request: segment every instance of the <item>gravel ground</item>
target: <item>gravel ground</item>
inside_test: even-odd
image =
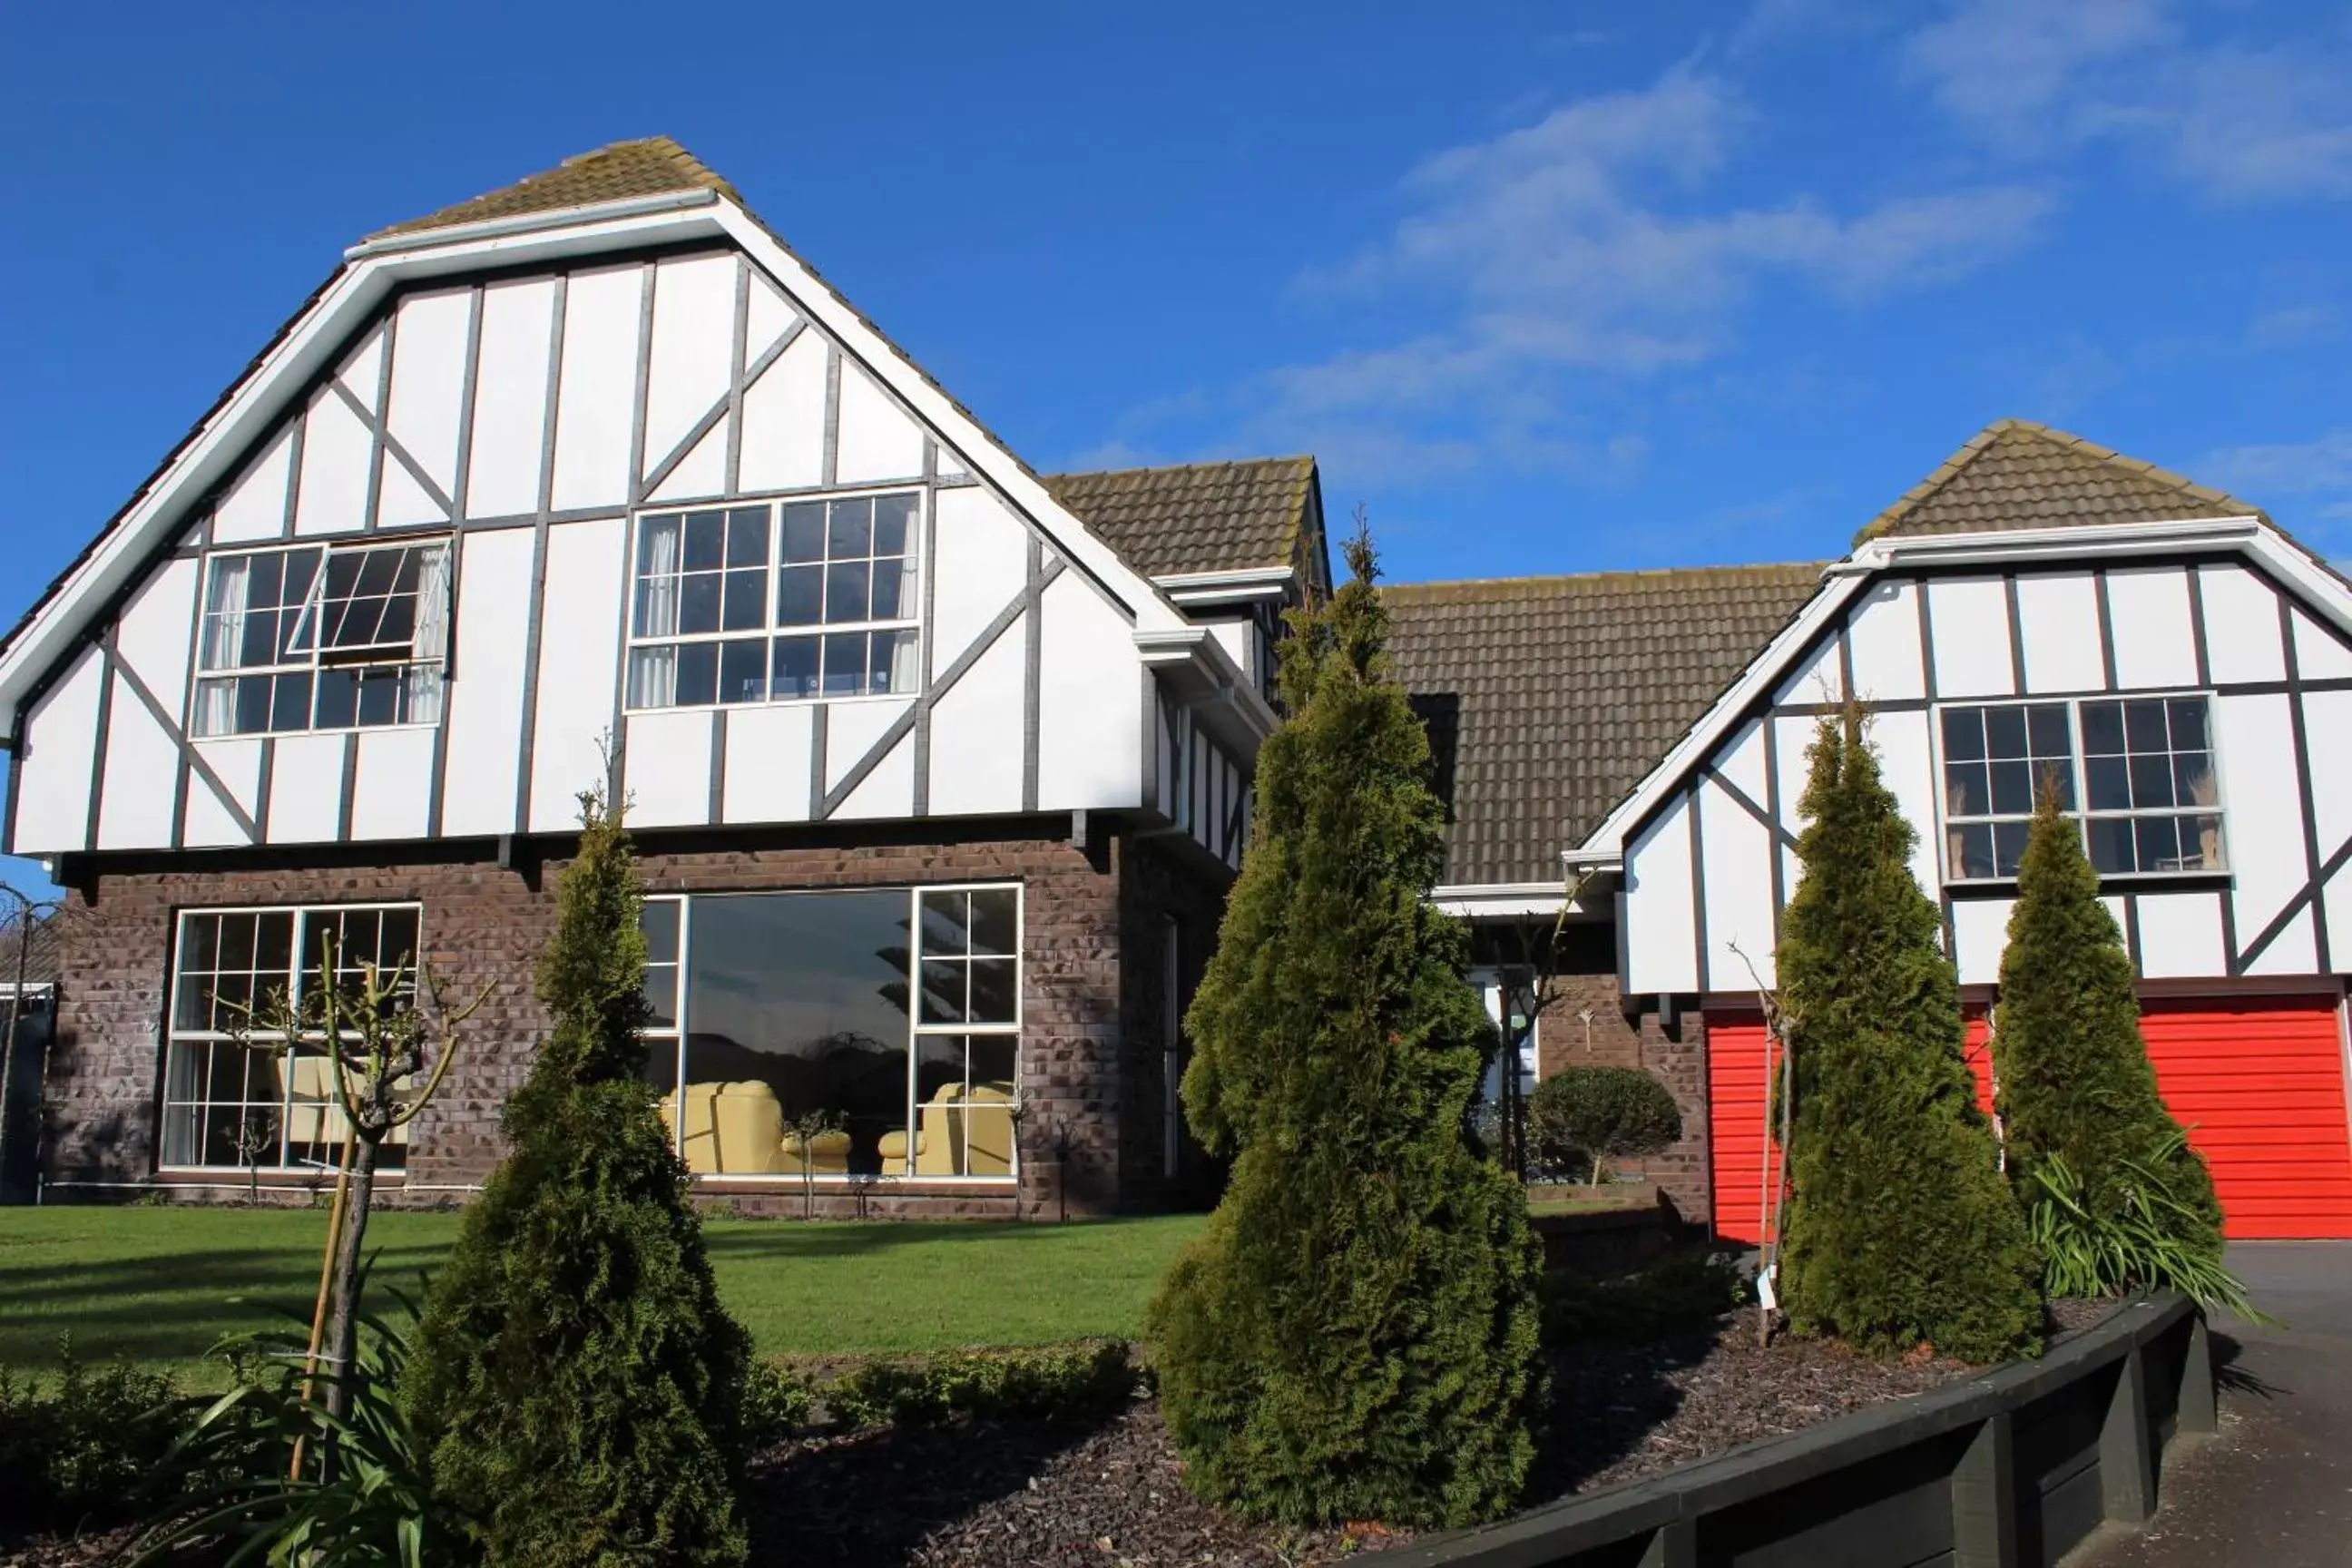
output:
[[[807,1438],[775,1448],[756,1464],[749,1504],[756,1564],[856,1564],[862,1568],[993,1568],[1026,1565],[1150,1568],[1303,1568],[1411,1539],[1370,1525],[1306,1533],[1247,1526],[1224,1518],[1190,1495],[1156,1405],[1147,1400],[1098,1423],[980,1422]],[[1752,1310],[1727,1318],[1717,1331],[1646,1344],[1593,1342],[1550,1354],[1556,1402],[1528,1494],[1531,1503],[1632,1480],[1757,1439],[1788,1434],[1879,1401],[1926,1392],[1972,1370],[1931,1353],[1877,1363],[1831,1342],[1780,1339],[1759,1348]],[[74,1543],[49,1540],[0,1550],[0,1568],[81,1568],[119,1559],[124,1541],[119,1532]],[[2053,1309],[2053,1330],[2082,1328],[2111,1310],[2112,1302],[2060,1302]]]

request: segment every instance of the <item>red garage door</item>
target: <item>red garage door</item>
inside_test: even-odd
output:
[[[2334,998],[2247,998],[2146,1005],[2142,1026],[2163,1096],[2209,1163],[2226,1217],[2226,1233],[2233,1238],[2352,1238],[2352,1131],[2348,1131],[2345,1049]]]
[[[1710,1016],[1706,1023],[1710,1148],[1714,1176],[1712,1214],[1715,1233],[1724,1239],[1754,1246],[1768,1238],[1772,1228],[1762,1204],[1766,1160],[1778,1161],[1777,1141],[1768,1142],[1764,1121],[1769,1100],[1765,1062],[1768,1036],[1760,1018],[1734,1016],[1722,1021]],[[1975,1081],[1979,1107],[1990,1113],[1991,1091],[1988,1026],[1980,1014],[1970,1012],[1964,1050]]]
[[[2352,1238],[2352,1127],[2348,1127],[2345,1048],[2333,998],[2251,998],[2148,1003],[2144,1010],[2143,1031],[2165,1100],[2210,1164],[2232,1238]],[[1722,1238],[1752,1245],[1767,1238],[1761,1184],[1769,1146],[1766,1137],[1766,1033],[1760,1020],[1736,1016],[1706,1024],[1714,1228]],[[1981,1017],[1971,1017],[1966,1045],[1981,1106],[1990,1107],[1988,1030]]]

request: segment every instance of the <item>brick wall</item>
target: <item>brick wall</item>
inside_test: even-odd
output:
[[[531,993],[531,963],[552,926],[558,859],[529,875],[497,866],[485,847],[480,859],[404,859],[388,850],[380,863],[337,863],[317,856],[209,857],[115,869],[87,866],[74,939],[64,956],[58,1036],[50,1072],[47,1171],[53,1182],[142,1183],[153,1177],[167,948],[176,909],[241,904],[419,901],[428,959],[465,994],[489,980],[494,994],[468,1026],[465,1053],[412,1132],[404,1190],[386,1201],[444,1201],[481,1182],[499,1154],[499,1108],[525,1074],[546,1020]],[[1160,866],[1165,852],[1109,837],[1088,852],[1069,845],[1055,819],[1050,837],[1032,824],[974,825],[969,837],[898,841],[879,833],[855,843],[836,830],[693,836],[645,835],[639,845],[649,892],[778,890],[1006,879],[1024,884],[1023,1084],[1027,1104],[1017,1202],[1025,1213],[1047,1212],[1066,1195],[1071,1213],[1093,1213],[1160,1199],[1157,1039],[1135,1033],[1151,998],[1121,982],[1121,946],[1143,920],[1137,899],[1153,892],[1194,901],[1219,896]],[[821,1189],[819,1214],[1012,1215],[1013,1189],[976,1184],[860,1194]],[[800,1212],[803,1196],[797,1184],[709,1185],[747,1212]],[[1050,1131],[1066,1130],[1068,1161],[1057,1171],[1050,1156]],[[1153,1121],[1148,1142],[1132,1142],[1146,1117]]]
[[[1680,1017],[1677,1039],[1667,1036],[1654,1010],[1644,1010],[1629,1025],[1622,1009],[1617,980],[1613,973],[1563,975],[1553,982],[1559,994],[1540,1016],[1538,1026],[1538,1072],[1544,1078],[1571,1067],[1600,1065],[1637,1068],[1656,1074],[1672,1091],[1682,1114],[1684,1139],[1667,1152],[1621,1165],[1624,1173],[1643,1175],[1666,1192],[1685,1219],[1704,1222],[1709,1214],[1706,1082],[1702,1020],[1695,1011]]]

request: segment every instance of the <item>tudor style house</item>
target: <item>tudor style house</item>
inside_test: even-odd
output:
[[[1249,826],[1253,757],[1271,725],[1270,651],[1280,609],[1328,589],[1318,475],[1307,458],[1039,478],[680,148],[659,139],[619,144],[361,242],[0,647],[0,720],[11,752],[5,848],[46,859],[79,908],[60,963],[43,1179],[58,1197],[314,1184],[345,1135],[317,1050],[243,1044],[240,1009],[277,988],[316,984],[316,963],[423,957],[459,988],[495,985],[447,1085],[392,1160],[411,1202],[471,1191],[497,1157],[497,1114],[544,1026],[529,983],[585,789],[625,798],[647,878],[654,1083],[688,1168],[748,1207],[798,1202],[806,1177],[833,1212],[1007,1214],[1064,1194],[1076,1210],[1168,1202],[1192,1174],[1176,1100],[1179,1007],[1202,966]]]
[[[1496,937],[1572,900],[1560,999],[1537,1021],[1541,1071],[1597,1060],[1643,1065],[1666,1077],[1685,1110],[1685,1141],[1649,1169],[1683,1207],[1736,1240],[1762,1234],[1767,1063],[1759,992],[1771,984],[1779,921],[1801,872],[1793,852],[1809,741],[1822,717],[1857,699],[1917,840],[1914,873],[1939,905],[1970,1016],[1969,1055],[1989,1100],[1988,1022],[2035,778],[2055,769],[2141,979],[2145,1035],[2163,1094],[2210,1161],[2232,1237],[2352,1237],[2345,977],[2352,969],[2352,587],[2251,505],[2061,432],[2006,420],[1983,432],[1859,533],[1849,554],[1831,563],[1391,587],[1398,667],[1433,727],[1454,812],[1445,903],[1478,922],[1490,957],[1513,956]]]

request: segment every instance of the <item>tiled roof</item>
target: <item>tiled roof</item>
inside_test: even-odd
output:
[[[1295,564],[1302,530],[1315,528],[1319,502],[1315,458],[1301,456],[1179,466],[1044,476],[1042,481],[1053,496],[1138,570],[1151,577]]]
[[[2210,488],[2067,433],[2029,421],[2002,419],[1988,426],[1856,535],[1856,545],[1880,536],[2006,531],[2062,526],[2263,515],[2259,509]]]
[[[694,189],[713,189],[741,204],[735,189],[668,136],[656,136],[614,143],[565,159],[559,166],[418,218],[394,225],[369,236],[370,239],[427,229]]]
[[[1430,725],[1451,807],[1447,884],[1555,883],[1562,877],[1558,853],[1580,842],[1652,769],[1818,587],[1821,565],[1791,564],[1635,572],[1502,581],[1384,585],[1381,593],[1394,623],[1390,647],[1400,678]]]

